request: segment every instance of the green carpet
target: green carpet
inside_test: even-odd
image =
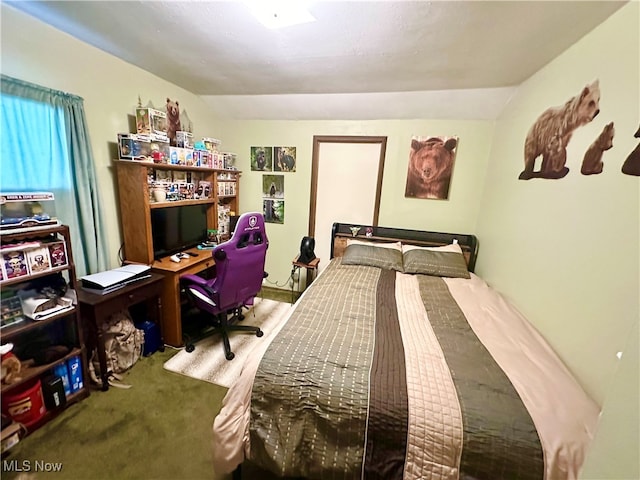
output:
[[[14,446],[2,460],[0,475],[2,479],[35,480],[63,479],[68,480],[159,480],[163,479],[178,480],[231,480],[231,475],[215,476],[212,464],[212,430],[213,420],[220,410],[227,389],[205,381],[197,380],[165,370],[162,365],[178,352],[168,346],[165,351],[141,358],[124,376],[123,382],[133,386],[126,390],[112,387],[106,392],[93,389],[89,397],[72,406]],[[291,292],[265,287],[258,296],[281,301],[291,301]],[[243,478],[265,480],[271,476],[254,472],[248,464],[243,470]],[[47,463],[61,468],[57,471],[35,471],[37,467]]]
[[[164,370],[162,364],[177,352],[168,347],[164,352],[157,352],[150,356],[141,358],[125,375],[124,382],[133,386],[129,389],[110,388],[107,392],[93,391],[88,398],[72,406],[12,448],[2,462],[1,478],[56,479],[84,480],[93,479],[191,479],[226,480],[231,476],[215,476],[212,467],[212,430],[213,419],[220,409],[226,389],[207,382],[196,380]],[[62,466],[59,472],[35,472],[37,462],[48,462]]]

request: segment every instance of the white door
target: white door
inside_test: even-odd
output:
[[[319,270],[325,269],[330,259],[331,228],[334,222],[349,223],[356,225],[377,225],[384,160],[386,149],[386,137],[314,137],[314,142],[309,235],[315,238],[315,255],[320,258]]]

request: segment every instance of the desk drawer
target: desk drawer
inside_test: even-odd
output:
[[[134,289],[129,288],[121,290],[117,290],[113,293],[100,297],[93,296],[97,301],[93,304],[89,304],[81,301],[80,304],[83,315],[92,315],[96,320],[105,319],[117,312],[127,309],[131,306],[151,299],[155,297],[160,298],[162,291],[162,281],[156,281],[154,283],[138,287]]]
[[[215,262],[213,258],[209,258],[206,260],[200,262],[195,265],[190,266],[179,272],[180,276],[187,274],[197,274],[202,272],[214,266]]]
[[[146,287],[139,288],[134,291],[130,292],[123,296],[122,300],[127,303],[126,307],[145,301],[152,297],[161,295],[162,291],[162,282],[156,282],[155,284],[144,286]]]

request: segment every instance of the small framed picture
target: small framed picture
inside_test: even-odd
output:
[[[252,146],[250,149],[251,171],[268,171],[273,171],[273,147],[266,147]]]
[[[284,175],[263,175],[262,189],[263,191],[263,198],[273,198],[280,199],[284,198]]]
[[[296,172],[296,147],[284,147],[274,147],[274,171],[279,172]]]
[[[284,224],[285,212],[284,210],[285,204],[284,200],[279,200],[263,199],[263,211],[265,222],[269,223],[273,223]]]
[[[188,182],[187,173],[186,171],[178,171],[178,170],[173,172],[173,181],[176,183],[186,183]]]
[[[169,182],[169,184],[172,180],[171,170],[164,170],[156,169],[155,172],[155,180],[159,182]]]

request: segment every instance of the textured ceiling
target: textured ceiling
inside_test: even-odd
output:
[[[506,99],[517,86],[603,21],[626,2],[606,1],[378,1],[311,1],[309,11],[318,21],[276,30],[265,29],[251,14],[243,3],[231,1],[123,1],[4,1],[9,4],[77,38],[203,97],[220,108],[229,108],[231,116],[256,115],[256,94],[269,101],[263,105],[289,103],[310,105],[315,117],[344,118],[332,111],[345,100],[344,94],[358,94],[364,107],[369,101],[394,100],[410,109],[417,95],[424,99],[443,98],[443,91],[461,93],[459,103],[468,102],[476,89],[486,89],[484,96]],[[444,96],[456,103],[455,95],[449,93]],[[296,119],[306,116],[293,112]]]

